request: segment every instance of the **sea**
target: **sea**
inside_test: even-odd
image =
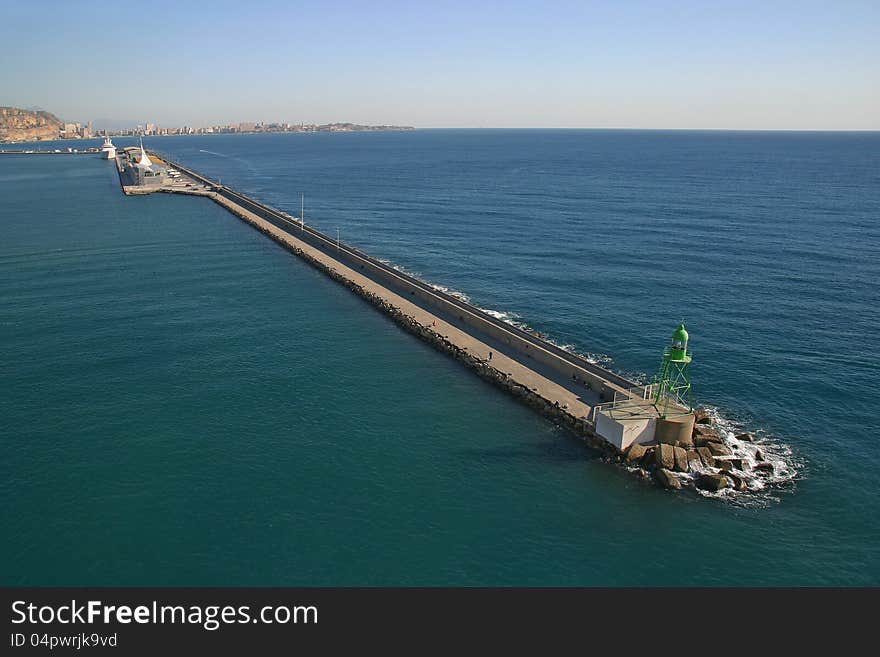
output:
[[[173,195],[123,196],[114,165],[93,155],[0,155],[0,435],[2,441],[0,585],[880,585],[877,440],[880,249],[880,133],[581,130],[423,130],[407,132],[222,135],[146,137],[145,145],[293,215],[334,236],[510,321],[637,380],[650,380],[673,331],[682,320],[691,334],[693,396],[727,432],[751,431],[775,464],[775,476],[749,494],[713,496],[665,491],[600,458],[577,439],[407,333],[358,298],[206,199]],[[96,140],[31,146],[68,149],[101,144]]]

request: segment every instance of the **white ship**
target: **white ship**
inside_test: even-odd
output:
[[[113,144],[109,136],[106,136],[103,144],[100,150],[103,159],[115,159],[116,155],[116,148]]]

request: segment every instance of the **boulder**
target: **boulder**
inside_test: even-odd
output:
[[[664,468],[671,471],[675,465],[674,451],[672,445],[662,444],[657,445],[654,453],[655,455],[655,462],[659,468]]]
[[[729,459],[729,461],[735,469],[742,471],[749,467],[748,462],[740,458],[732,458],[734,459]]]
[[[687,472],[688,470],[687,452],[684,448],[677,446],[673,446],[673,451],[675,470],[679,472]]]
[[[628,463],[636,463],[641,461],[647,451],[647,447],[640,444],[633,444],[626,450],[625,457],[625,461]]]
[[[688,467],[689,471],[694,471],[699,470],[702,466],[702,461],[699,454],[696,450],[688,450],[686,456],[688,463]]]
[[[729,480],[733,488],[738,491],[743,491],[747,490],[747,484],[744,478],[734,474],[730,473],[726,473],[725,477],[726,476]]]
[[[709,491],[718,491],[728,487],[728,480],[726,476],[722,474],[702,473],[698,477],[696,483],[697,487]]]
[[[674,444],[685,449],[691,449],[695,446],[694,439],[692,435],[688,435],[681,438]]]
[[[707,449],[711,452],[713,456],[731,456],[732,454],[731,450],[726,446],[720,443],[711,442],[706,445]]]
[[[642,466],[649,466],[653,463],[655,458],[656,446],[651,446],[646,449],[644,456],[642,460]]]
[[[755,454],[755,460],[759,462],[763,462],[765,459],[764,452],[763,454],[762,450],[758,449]]]
[[[700,424],[706,424],[711,422],[711,418],[708,411],[704,409],[698,409],[694,411],[695,423]]]
[[[714,458],[711,453],[707,447],[697,447],[696,451],[699,455],[704,466],[709,467],[715,467],[715,463]]]
[[[717,430],[709,426],[698,424],[694,426],[693,433],[693,437],[702,436],[718,436]]]
[[[774,467],[772,463],[764,461],[755,464],[754,469],[757,472],[764,472],[772,474],[774,471]]]
[[[715,463],[717,468],[724,472],[728,472],[733,469],[733,465],[729,460],[715,459]]]
[[[693,441],[696,446],[707,446],[712,443],[722,443],[721,437],[717,435],[711,435],[709,436],[694,436]]]
[[[753,433],[747,432],[744,433],[736,434],[735,437],[738,440],[746,442],[754,442],[755,437]]]
[[[678,478],[671,472],[667,469],[663,468],[659,468],[656,473],[657,479],[662,486],[667,489],[680,489],[682,486]]]

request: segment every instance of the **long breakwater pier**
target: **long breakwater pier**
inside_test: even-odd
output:
[[[308,225],[301,218],[266,205],[158,153],[141,148],[122,151],[115,158],[124,194],[135,195],[154,192],[179,193],[206,197],[366,300],[401,326],[581,438],[586,443],[644,477],[654,479],[667,488],[691,487],[717,491],[725,488],[748,489],[748,477],[741,475],[745,467],[715,428],[707,414],[669,397],[662,399],[654,385],[642,386],[517,326],[509,324],[456,297],[446,293]],[[686,333],[682,324],[665,356],[666,362],[686,368],[690,361]],[[751,441],[748,434],[736,438]]]

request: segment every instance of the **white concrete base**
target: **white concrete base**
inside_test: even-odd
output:
[[[601,411],[597,413],[595,430],[598,435],[618,449],[622,451],[626,449],[632,444],[645,444],[654,441],[657,419],[654,417],[616,418],[612,415],[613,411]]]

